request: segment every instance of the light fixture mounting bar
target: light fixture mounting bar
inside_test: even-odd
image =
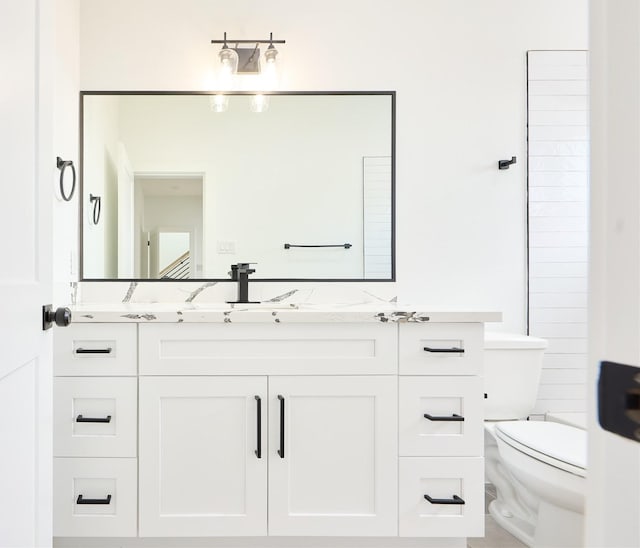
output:
[[[225,31],[224,35],[224,39],[220,40],[211,40],[211,44],[224,44],[228,43],[237,44],[283,44],[287,42],[284,40],[278,40],[272,39],[272,33],[270,39],[260,39],[254,40],[244,39],[238,40],[227,38]]]
[[[269,43],[278,44],[283,44],[287,42],[284,40],[271,40],[267,39],[255,40],[248,40],[244,39],[242,40],[229,39],[225,40],[211,40],[211,44],[222,44],[226,43],[239,44],[271,44]]]

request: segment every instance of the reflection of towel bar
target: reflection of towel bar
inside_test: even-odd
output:
[[[285,243],[284,245],[284,249],[289,249],[294,247],[299,248],[330,248],[337,247],[347,249],[351,248],[352,244],[348,243],[340,244],[316,245],[300,245]]]
[[[93,205],[93,214],[92,216],[93,224],[96,225],[99,223],[101,212],[101,197],[90,194],[90,201]]]

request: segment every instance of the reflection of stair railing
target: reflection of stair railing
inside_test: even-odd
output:
[[[166,267],[159,272],[159,278],[168,279],[182,279],[189,278],[190,274],[190,257],[189,250]]]

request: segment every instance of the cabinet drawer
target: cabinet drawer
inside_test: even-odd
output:
[[[282,375],[310,374],[333,375],[362,374],[397,374],[397,326],[385,324],[273,324],[160,324],[139,326],[140,346],[140,375],[263,375],[267,374]]]
[[[135,376],[137,372],[137,338],[136,325],[130,324],[72,324],[69,328],[57,330],[54,334],[54,374],[58,376]]]
[[[400,458],[399,477],[399,527],[400,537],[460,537],[469,536],[480,537],[484,535],[484,478],[483,459],[479,457],[473,458]],[[432,501],[427,500],[425,496],[431,497]]]
[[[478,377],[406,377],[399,378],[399,444],[401,456],[481,456],[483,449],[483,386],[482,379]]]
[[[436,323],[432,324],[414,323],[399,324],[400,371],[400,375],[482,375],[483,325],[479,323]]]
[[[90,459],[70,458],[54,458],[53,504],[54,508],[53,525],[54,536],[71,537],[132,537],[137,535],[137,459],[112,459],[94,458]]]
[[[137,417],[137,378],[95,377],[89,378],[79,377],[56,377],[54,381],[54,456],[61,457],[136,457]]]

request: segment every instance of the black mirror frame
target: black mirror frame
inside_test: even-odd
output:
[[[79,281],[102,282],[167,282],[171,283],[180,282],[216,282],[233,281],[229,278],[204,278],[182,279],[113,278],[84,278],[83,238],[84,224],[84,190],[83,185],[84,165],[84,97],[95,95],[217,95],[219,91],[166,91],[142,90],[92,91],[82,90],[79,94],[79,190],[80,196],[79,217]],[[367,282],[396,282],[396,91],[279,91],[277,92],[260,92],[265,95],[388,95],[391,100],[391,277],[382,279],[366,278],[253,278],[253,282]],[[223,92],[229,96],[237,95],[255,95],[256,92],[246,91]]]

